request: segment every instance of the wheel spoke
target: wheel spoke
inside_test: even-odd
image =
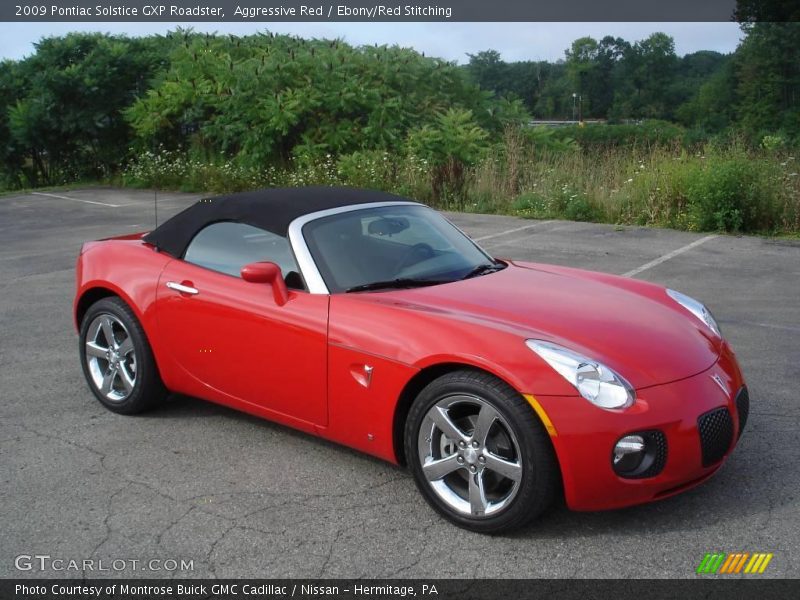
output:
[[[469,475],[469,496],[470,508],[473,515],[483,515],[485,512],[488,504],[486,499],[484,487],[483,472],[481,471]]]
[[[445,458],[432,461],[423,465],[423,470],[426,477],[429,481],[435,481],[441,479],[447,475],[460,468],[461,466],[457,461],[457,455],[452,455]]]
[[[523,477],[522,451],[515,431],[501,411],[502,407],[483,397],[465,391],[445,395],[429,408],[417,431],[418,469],[416,473],[419,482],[427,486],[450,511],[477,521],[504,512],[519,494]]]
[[[110,367],[105,373],[103,378],[101,387],[101,391],[104,395],[108,395],[112,389],[113,381],[116,375],[116,369]]]
[[[118,351],[123,357],[130,353],[134,348],[132,339],[129,336],[121,345],[120,343]]]
[[[484,455],[486,459],[485,468],[496,472],[505,477],[514,481],[519,481],[521,477],[522,471],[521,465],[517,462],[507,460],[489,452],[485,452]]]
[[[482,446],[486,444],[486,439],[493,424],[499,415],[495,409],[488,405],[484,404],[480,409],[474,431],[473,432],[472,439],[478,441]]]
[[[450,418],[445,409],[435,406],[429,413],[430,417],[436,425],[442,432],[446,436],[452,440],[456,441],[467,440],[466,434],[457,427]]]
[[[107,359],[107,349],[101,346],[95,342],[87,341],[86,344],[86,351],[87,355],[93,357],[98,358]]]
[[[120,379],[126,391],[126,393],[130,393],[133,389],[134,384],[134,380],[130,377],[125,367],[126,365],[121,362],[118,371]]]
[[[112,323],[109,317],[104,317],[101,322],[102,329],[107,343],[110,348],[117,348],[117,343],[114,337]]]

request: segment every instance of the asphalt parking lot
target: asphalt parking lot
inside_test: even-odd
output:
[[[797,389],[800,358],[800,246],[798,242],[557,221],[530,221],[500,216],[450,215],[453,221],[495,255],[625,274],[671,286],[708,302],[735,348],[750,388],[752,407],[746,433],[729,462],[706,484],[677,497],[646,506],[605,513],[573,513],[558,507],[531,528],[510,536],[489,537],[462,531],[439,518],[427,506],[404,470],[277,425],[191,398],[175,397],[163,408],[139,417],[122,417],[105,410],[90,393],[81,372],[71,314],[75,260],[82,241],[152,228],[153,192],[94,188],[0,197],[0,539],[0,577],[92,576],[225,577],[692,577],[705,552],[774,552],[774,557],[763,577],[797,577],[800,573],[800,396]],[[193,571],[51,572],[15,570],[15,556],[44,554],[63,559],[193,560]],[[193,202],[198,196],[160,193],[159,214],[162,219]]]

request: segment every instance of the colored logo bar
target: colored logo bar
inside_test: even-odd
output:
[[[706,553],[696,571],[697,574],[759,574],[764,573],[769,563],[773,557],[773,553]]]

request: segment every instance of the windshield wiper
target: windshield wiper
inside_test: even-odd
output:
[[[373,282],[360,285],[354,286],[345,290],[346,293],[386,289],[397,289],[417,287],[422,287],[436,285],[453,282],[450,280],[416,279],[410,278],[398,278],[391,280]]]
[[[477,266],[465,275],[462,279],[468,279],[474,277],[501,270],[506,266],[502,263],[498,262],[493,264],[481,264]]]

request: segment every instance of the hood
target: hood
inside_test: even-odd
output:
[[[510,263],[502,271],[450,284],[364,295],[377,302],[391,301],[398,308],[437,313],[444,317],[517,332],[521,339],[537,338],[554,342],[602,362],[619,373],[638,389],[686,378],[711,368],[719,356],[720,342],[704,325],[667,296],[663,288],[646,283],[614,276],[566,268],[524,263]]]

